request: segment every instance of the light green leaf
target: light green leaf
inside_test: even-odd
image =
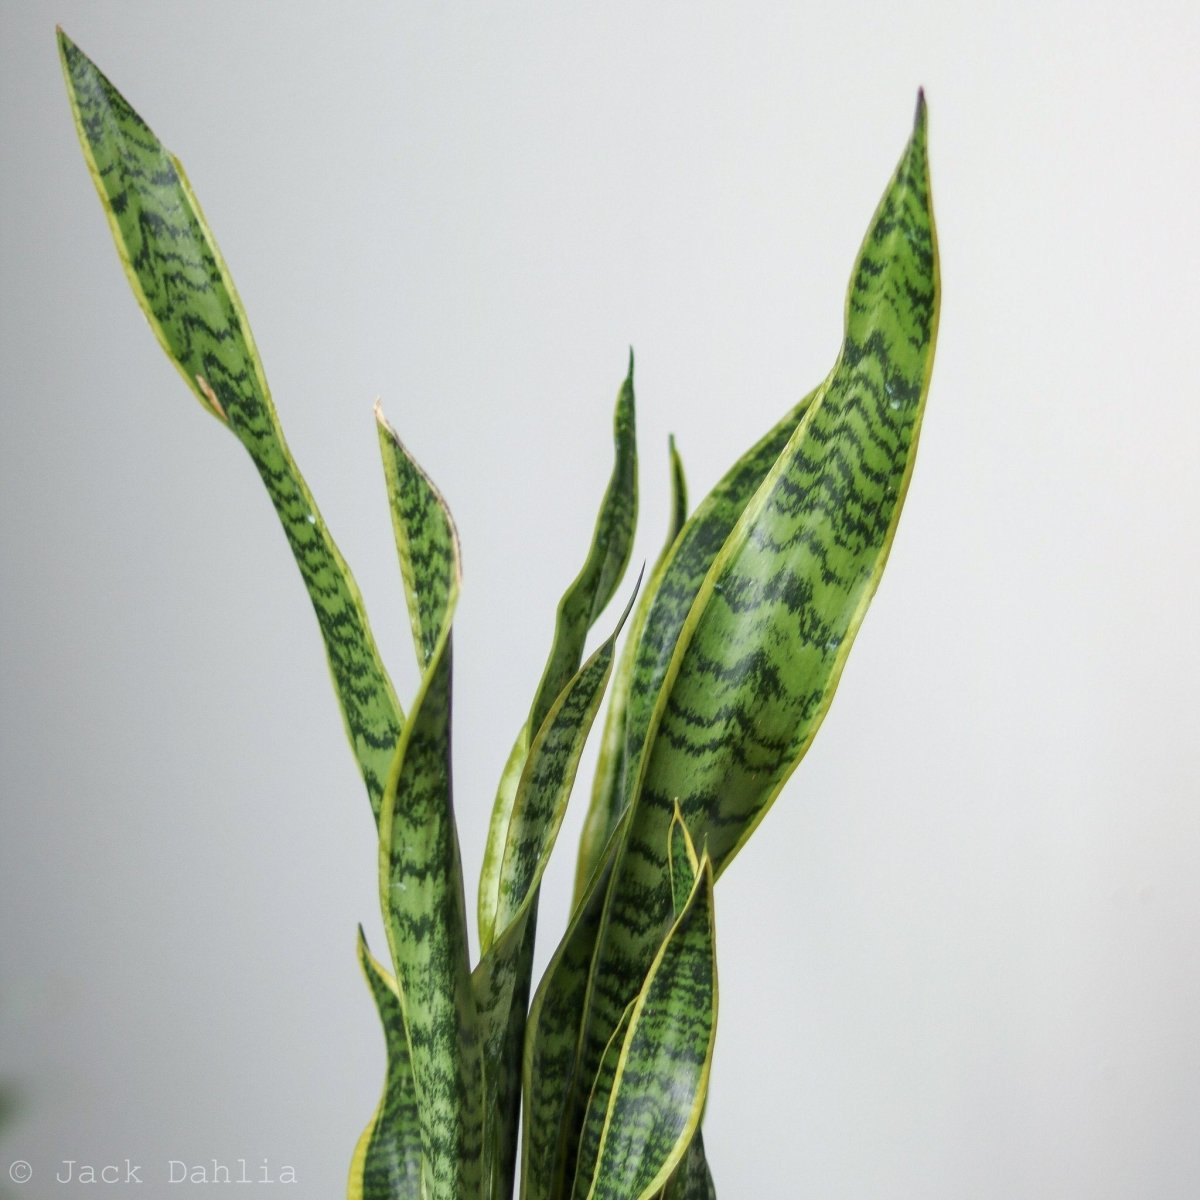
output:
[[[384,1032],[387,1054],[387,1070],[383,1095],[375,1114],[359,1140],[352,1159],[347,1200],[421,1200],[421,1143],[419,1117],[402,1002],[394,981],[370,953],[360,926],[358,948],[360,963],[375,1000]]]
[[[692,893],[656,955],[630,1017],[610,1093],[605,1097],[605,1112],[597,1163],[587,1200],[647,1200],[663,1187],[682,1159],[700,1121],[706,1094],[716,1028],[717,990],[711,861],[704,857]],[[595,1116],[589,1112],[585,1130]]]
[[[286,445],[248,323],[231,278],[181,166],[99,70],[60,30],[59,50],[79,138],[131,288],[161,346],[201,404],[231,430],[248,451],[275,508],[315,610],[344,721],[377,819],[385,779],[403,724],[403,713],[371,635],[360,593]]]
[[[668,834],[667,859],[674,914],[676,918],[681,914],[687,898],[691,893],[699,867],[699,863],[692,840],[677,803]]]
[[[715,1200],[715,1188],[706,1160],[701,1129],[697,1126],[694,1136],[689,1143],[679,1164],[661,1193],[662,1200]],[[677,919],[683,911],[699,870],[699,861],[688,830],[677,804],[668,835],[668,857],[674,913]]]
[[[424,669],[431,663],[446,619],[452,606],[452,593],[456,592],[461,555],[456,532],[441,494],[404,447],[377,403],[375,413],[395,538],[407,600],[418,664]]]
[[[451,786],[451,626],[460,583],[457,537],[449,513],[427,478],[395,439],[384,438],[389,481],[401,493],[393,495],[392,510],[402,525],[397,542],[424,550],[410,556],[418,650],[431,638],[431,651],[411,716],[402,736],[383,797],[379,824],[381,901],[398,987],[404,999],[419,1110],[427,1200],[454,1200],[480,1194],[483,1155],[482,1068],[469,966],[464,892]]]
[[[845,338],[839,361],[712,564],[687,617],[656,707],[629,834],[614,877],[594,970],[601,979],[637,979],[652,956],[662,915],[671,911],[670,883],[661,868],[662,846],[677,802],[690,829],[705,836],[717,873],[725,867],[751,833],[806,750],[824,717],[888,555],[911,471],[933,358],[938,306],[937,256],[927,170],[925,109],[922,99],[910,142],[871,224],[853,274],[847,300]],[[594,1067],[629,998],[615,989],[596,989],[588,1022],[584,1068]]]
[[[631,1001],[624,1013],[605,1050],[588,1098],[584,1125],[580,1133],[572,1194],[573,1200],[584,1200],[591,1185],[600,1148],[608,1106],[615,1080],[620,1056],[636,1003]]]
[[[520,1057],[530,985],[533,937],[539,890],[570,796],[583,748],[611,673],[615,643],[629,611],[628,606],[614,631],[570,681],[548,713],[531,746],[513,804],[498,877],[499,892],[494,905],[498,935],[484,953],[473,977],[487,1088],[486,1108],[497,1131],[493,1159],[514,1164],[520,1091]]]
[[[504,771],[494,806],[479,884],[478,907],[481,948],[485,952],[497,934],[495,906],[499,891],[499,875],[517,787],[531,741],[551,708],[582,662],[587,633],[612,598],[623,574],[631,552],[637,505],[637,473],[633,357],[631,352],[628,373],[618,395],[614,417],[614,465],[601,505],[585,563],[559,603],[551,650],[528,717],[518,735]]]
[[[586,1116],[581,1134],[575,1179],[575,1200],[584,1200],[593,1176],[600,1139],[616,1074],[617,1059],[636,1001],[631,1001],[605,1050],[587,1103]],[[692,893],[700,867],[693,843],[677,806],[669,833],[666,859],[669,866],[675,920],[681,916]],[[694,1136],[689,1142],[682,1158],[658,1196],[663,1200],[672,1193],[685,1197],[705,1182],[711,1185],[698,1124]]]
[[[611,839],[542,978],[529,1011],[523,1068],[522,1200],[557,1200],[573,1177],[576,1125],[574,1103],[577,1087],[578,1051],[592,956],[612,871],[626,831],[626,822],[620,822]]]
[[[670,435],[668,445],[671,474],[671,500],[670,519],[667,538],[660,557],[665,558],[670,552],[676,539],[686,523],[688,514],[688,496],[686,480],[682,460],[677,448],[674,435]]]
[[[540,728],[545,716],[580,664],[587,633],[613,597],[629,561],[637,510],[637,473],[635,407],[633,376],[634,364],[631,351],[627,376],[618,394],[614,417],[614,466],[602,501],[585,563],[559,602],[552,646],[530,715],[529,726],[534,730]]]
[[[676,644],[693,601],[715,557],[767,473],[782,452],[815,395],[815,391],[804,398],[735,463],[666,546],[634,612],[629,635],[615,674],[592,796],[581,839],[576,877],[576,898],[594,868],[597,857],[625,807],[637,776],[650,721]],[[679,502],[681,483],[676,483],[673,524],[683,506]]]

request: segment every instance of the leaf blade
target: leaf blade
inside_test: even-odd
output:
[[[691,896],[657,953],[632,1012],[607,1106],[596,1168],[587,1200],[646,1200],[666,1184],[683,1157],[699,1125],[706,1094],[716,1030],[717,989],[711,860],[703,859]]]
[[[388,453],[395,453],[395,477],[410,495],[399,497],[392,510],[408,525],[401,534],[407,545],[439,546],[438,552],[421,560],[432,566],[448,562],[448,570],[428,572],[437,602],[430,607],[427,596],[414,597],[420,621],[436,634],[410,719],[401,737],[384,792],[379,824],[381,905],[398,986],[405,999],[407,1027],[419,1109],[425,1182],[429,1200],[451,1200],[480,1193],[483,1149],[482,1066],[471,981],[461,860],[452,799],[451,741],[452,624],[461,580],[457,534],[441,496],[398,441],[389,440]],[[417,571],[412,578],[418,590],[427,575]]]
[[[497,933],[472,975],[487,1084],[486,1110],[495,1116],[494,1124],[503,1131],[497,1142],[496,1155],[507,1166],[515,1164],[515,1143],[521,1084],[521,1057],[518,1052],[524,1038],[539,888],[567,807],[583,747],[599,707],[612,667],[615,641],[628,613],[628,607],[614,631],[586,662],[556,700],[530,748],[514,801],[499,874],[499,894],[495,910]]]
[[[374,998],[384,1032],[387,1056],[384,1091],[376,1111],[360,1139],[353,1156],[347,1195],[349,1200],[420,1200],[422,1151],[418,1108],[402,1000],[393,981],[371,954],[360,926],[358,948],[359,962]]]
[[[601,503],[585,563],[560,600],[550,652],[527,719],[518,734],[503,773],[494,804],[479,882],[477,902],[481,947],[485,952],[496,935],[496,912],[503,852],[517,787],[531,743],[557,697],[569,683],[582,661],[588,631],[614,594],[630,558],[637,506],[636,420],[632,351],[627,376],[619,390],[613,418],[613,467]]]
[[[672,655],[696,595],[719,550],[816,395],[814,389],[791,410],[727,471],[664,549],[639,603],[614,681],[595,784],[580,843],[576,880],[576,899],[595,866],[596,860],[627,803],[637,776],[655,704],[666,677]]]
[[[848,288],[845,338],[837,364],[710,566],[679,637],[652,718],[627,840],[615,869],[596,955],[583,1057],[584,1070],[592,1070],[628,999],[627,982],[643,973],[672,900],[661,848],[677,802],[690,829],[704,836],[717,874],[726,867],[761,819],[820,727],[889,551],[912,466],[936,340],[938,290],[936,240],[929,191],[924,101],[920,102],[911,138],[871,223]]]
[[[60,29],[57,43],[80,143],[129,283],[162,348],[202,405],[236,435],[250,455],[276,511],[315,610],[343,719],[377,820],[383,787],[403,722],[403,712],[375,644],[356,583],[329,532],[285,442],[246,317],[230,275],[180,164],[90,59]]]
[[[593,951],[602,918],[605,899],[626,826],[623,821],[612,835],[604,853],[539,984],[529,1012],[522,1072],[524,1127],[522,1143],[522,1200],[553,1200],[573,1175],[573,1150],[567,1146],[576,1091],[580,1036]]]

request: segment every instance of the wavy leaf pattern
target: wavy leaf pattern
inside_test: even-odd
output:
[[[612,703],[606,721],[600,764],[580,846],[576,888],[588,878],[596,857],[628,802],[637,776],[653,711],[686,619],[715,557],[765,477],[782,452],[817,392],[806,396],[732,466],[665,548],[637,609],[614,684]],[[678,520],[680,506],[677,500],[673,514]]]
[[[384,793],[379,822],[381,903],[398,985],[404,1001],[414,1077],[419,1102],[422,1148],[429,1200],[450,1200],[478,1193],[482,1181],[483,1125],[483,1072],[469,962],[464,891],[451,785],[451,632],[461,576],[456,529],[438,491],[382,422],[381,439],[403,573],[412,584],[415,603],[413,623],[419,653],[429,651],[413,712],[401,738]]]
[[[717,554],[691,606],[655,704],[629,832],[614,874],[593,970],[583,1065],[591,1073],[629,998],[632,981],[644,978],[671,895],[662,852],[676,802],[689,828],[704,835],[717,873],[733,859],[803,755],[828,709],[849,652],[888,556],[911,471],[931,371],[938,310],[937,255],[928,179],[925,104],[920,98],[912,136],[869,228],[848,291],[844,342],[839,360]]]
[[[370,631],[361,595],[286,445],[246,317],[230,276],[182,168],[90,59],[59,31],[59,50],[80,142],[132,289],[159,343],[202,405],[233,432],[249,453],[275,509],[316,613],[345,725],[377,819],[384,784],[403,724],[403,713]]]
[[[383,1095],[376,1111],[360,1139],[352,1159],[347,1200],[421,1200],[422,1149],[418,1106],[402,1002],[394,981],[371,954],[360,926],[358,951],[360,963],[374,998],[384,1032],[387,1055],[387,1070]]]
[[[614,465],[602,500],[585,563],[559,602],[551,649],[527,719],[518,735],[503,773],[494,805],[479,886],[478,905],[481,947],[485,952],[495,935],[495,906],[500,887],[501,860],[517,786],[532,741],[553,704],[580,666],[589,630],[614,595],[630,557],[637,509],[637,470],[634,380],[634,364],[631,352],[627,376],[619,391],[614,414]]]
[[[595,1170],[587,1200],[647,1200],[667,1182],[684,1155],[702,1116],[716,1028],[717,994],[711,860],[703,858],[691,895],[652,963],[629,1019],[606,1108]]]

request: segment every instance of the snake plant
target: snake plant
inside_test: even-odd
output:
[[[60,31],[59,48],[78,135],[132,289],[156,336],[197,400],[247,449],[275,508],[315,610],[337,696],[378,832],[378,878],[387,947],[381,962],[359,932],[358,957],[383,1028],[387,1057],[384,1092],[350,1159],[350,1200],[507,1200],[518,1186],[523,1200],[698,1200],[716,1195],[700,1135],[718,1014],[713,885],[757,826],[820,728],[891,546],[913,464],[932,365],[938,318],[938,262],[926,154],[926,106],[919,96],[912,133],[870,225],[850,278],[842,348],[830,374],[745,453],[693,511],[673,443],[671,523],[661,555],[587,658],[589,632],[618,592],[631,552],[637,504],[633,357],[616,399],[613,466],[584,564],[561,598],[545,668],[498,784],[478,891],[479,956],[473,963],[451,788],[452,634],[461,576],[457,531],[443,498],[377,409],[378,437],[421,682],[408,712],[403,711],[373,638],[359,591],[287,446],[241,302],[182,167],[93,63]],[[579,856],[573,912],[536,992],[531,979],[540,882],[562,822],[586,740],[607,690],[610,696]]]

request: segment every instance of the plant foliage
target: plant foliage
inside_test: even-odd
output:
[[[671,523],[663,552],[613,628],[586,659],[588,634],[616,594],[630,558],[637,506],[633,359],[616,398],[613,468],[584,563],[560,601],[546,666],[499,783],[478,890],[479,959],[472,964],[451,782],[452,630],[461,577],[458,536],[444,499],[376,409],[383,466],[421,680],[409,714],[404,714],[377,650],[357,587],[286,445],[243,307],[181,166],[93,63],[60,30],[59,49],[81,144],[132,289],[161,345],[201,404],[245,446],[274,505],[317,615],[338,699],[378,829],[380,897],[390,963],[377,961],[359,930],[359,959],[383,1027],[388,1060],[382,1097],[351,1158],[350,1200],[508,1200],[517,1186],[525,1200],[702,1200],[716,1196],[700,1133],[716,1030],[717,994],[713,885],[761,820],[818,731],[885,563],[908,485],[931,371],[938,318],[938,260],[927,169],[925,100],[919,97],[913,132],[872,220],[850,278],[842,349],[830,374],[737,462],[690,514],[682,465],[671,443]],[[539,886],[606,689],[609,700],[568,927],[531,999]]]

